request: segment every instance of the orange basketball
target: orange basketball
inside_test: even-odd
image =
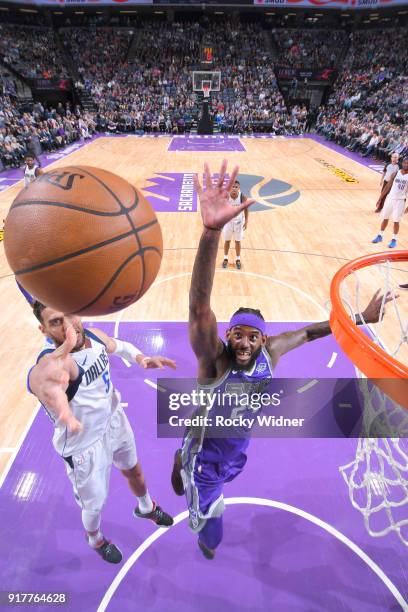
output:
[[[95,316],[108,314],[123,309],[141,298],[156,278],[162,259],[162,234],[155,212],[141,193],[121,177],[102,169],[85,166],[67,166],[47,172],[21,191],[12,204],[5,223],[5,250],[8,261],[20,284],[42,303],[67,313]]]

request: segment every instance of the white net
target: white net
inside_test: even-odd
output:
[[[404,544],[408,546],[408,410],[399,406],[356,368],[359,379],[359,387],[362,394],[364,410],[361,435],[354,460],[339,469],[348,487],[351,504],[362,513],[367,531],[375,538],[395,532]],[[365,323],[364,328],[371,340],[404,364],[408,364],[408,292],[399,289],[399,285],[408,282],[406,264],[387,262],[356,271],[342,282],[341,298],[352,319],[358,313]],[[383,287],[379,321],[376,325],[368,325],[364,320],[364,308],[379,286]],[[386,305],[386,295],[392,299]]]

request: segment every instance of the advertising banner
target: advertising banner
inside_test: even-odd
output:
[[[331,8],[352,10],[355,9],[373,9],[408,5],[408,0],[254,0],[254,5],[258,6],[296,8],[330,9]]]

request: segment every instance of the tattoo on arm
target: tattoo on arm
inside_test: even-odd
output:
[[[220,231],[204,228],[200,241],[193,268],[189,299],[190,311],[205,306],[210,306],[210,300],[213,283],[220,236]]]

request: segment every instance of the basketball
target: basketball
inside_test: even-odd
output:
[[[162,233],[155,212],[141,193],[125,180],[109,171],[87,166],[66,166],[47,172],[20,192],[10,208],[5,224],[5,251],[7,259],[19,283],[42,303],[66,313],[91,316],[104,315],[123,309],[141,298],[155,280],[160,267],[162,255]]]

